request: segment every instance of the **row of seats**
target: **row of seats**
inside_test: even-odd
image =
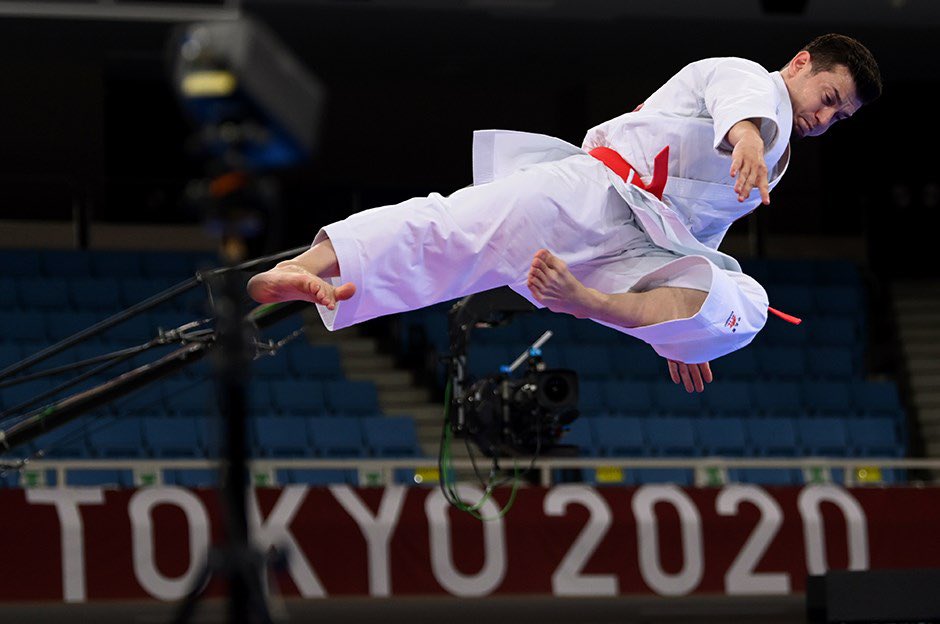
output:
[[[380,412],[377,388],[373,382],[341,379],[326,380],[281,378],[276,380],[255,379],[248,390],[249,411],[256,414],[281,414],[293,416],[319,416],[334,413],[356,415]],[[213,385],[203,380],[191,380],[183,378],[149,385],[116,402],[104,410],[120,414],[188,416],[200,416],[214,411],[216,398],[213,392]],[[34,397],[49,386],[42,382],[33,382],[0,389],[0,407],[10,408]]]
[[[604,381],[580,380],[579,385],[579,410],[587,417],[610,414],[691,416],[720,415],[750,417],[810,415],[820,417],[852,416],[861,417],[886,417],[903,423],[904,415],[894,383],[857,380],[850,382],[751,382],[715,381],[702,393],[690,393],[670,382],[652,382],[613,380]],[[336,414],[361,415],[380,411],[376,385],[370,381],[338,380],[327,381],[283,379],[268,381],[259,378],[252,383],[248,395],[250,412],[259,415],[278,415],[302,417]],[[210,383],[175,379],[146,387],[107,408],[116,414],[199,416],[214,412],[215,400]],[[24,384],[2,389],[0,406],[11,408],[35,396],[45,385]]]
[[[474,329],[471,339],[471,345],[502,344],[511,346],[518,352],[534,342],[548,329],[554,333],[546,348],[568,343],[624,346],[628,347],[639,345],[637,339],[593,321],[541,310],[537,312],[519,315],[508,324],[500,327]],[[843,314],[805,316],[801,325],[793,325],[771,316],[754,343],[769,346],[820,346],[861,347],[865,340],[864,308]],[[419,340],[424,340],[433,349],[445,352],[448,348],[448,326],[446,306],[434,306],[427,309],[401,314],[399,336],[406,351]]]
[[[216,255],[210,252],[199,252],[44,250],[0,250],[0,257],[7,275],[22,276],[72,277],[91,276],[130,276],[141,275],[154,276],[177,275],[217,261]],[[789,259],[746,259],[741,262],[742,271],[764,284],[835,285],[858,287],[862,283],[856,264],[843,260]]]
[[[0,311],[16,311],[21,310],[38,311],[70,309],[81,312],[112,312],[141,302],[176,285],[191,276],[184,273],[179,279],[165,278],[157,279],[135,278],[0,278]],[[195,309],[207,299],[204,287],[197,286],[171,299],[168,308],[182,310]]]
[[[719,378],[749,378],[801,380],[806,378],[844,380],[860,376],[862,365],[853,347],[774,347],[754,346],[748,349],[747,355],[726,357],[714,361],[711,368]],[[575,370],[582,379],[599,379],[617,377],[632,379],[640,378],[661,377],[666,369],[666,362],[651,349],[642,345],[614,346],[569,343],[547,345],[543,350],[543,358],[552,368],[569,368]],[[475,377],[492,374],[515,359],[522,350],[510,345],[496,344],[477,344],[470,347],[467,360],[468,372]]]
[[[619,457],[676,456],[831,456],[900,457],[904,455],[905,445],[895,421],[889,418],[851,419],[770,418],[754,419],[728,417],[694,419],[682,417],[600,417],[574,420],[562,441],[579,447],[582,455]]]
[[[353,469],[277,469],[275,473],[275,483],[269,485],[303,484],[308,485],[326,485],[343,483],[353,485],[359,485],[358,471]],[[85,487],[98,486],[124,488],[133,488],[143,484],[135,482],[134,473],[129,469],[118,469],[97,468],[93,469],[66,469],[65,474],[65,485],[75,487]],[[193,488],[214,488],[219,486],[220,480],[219,470],[209,468],[196,468],[182,469],[166,468],[161,470],[162,483],[166,485],[174,485]],[[0,488],[28,486],[17,472],[12,472],[0,476]],[[395,481],[399,483],[414,483],[414,472],[407,470],[395,470]],[[56,485],[56,472],[50,469],[44,476],[46,486]]]
[[[853,262],[846,260],[794,259],[745,259],[740,262],[743,272],[765,285],[837,285],[861,288],[862,284],[861,276],[858,266]]]
[[[333,345],[310,345],[304,341],[298,340],[287,345],[274,354],[260,353],[251,364],[251,374],[262,379],[304,379],[335,380],[344,377],[338,348]],[[36,365],[35,371],[49,370],[55,367],[82,362],[127,348],[127,344],[87,341]],[[49,345],[45,343],[0,343],[0,369],[38,352]],[[121,370],[150,361],[178,347],[178,345],[170,345],[136,355]],[[187,368],[184,372],[193,375],[207,375],[211,373],[212,363],[208,358]]]
[[[902,421],[904,416],[895,383],[857,380],[851,382],[723,381],[719,380],[709,384],[704,393],[689,393],[671,382],[650,382],[617,380],[599,381],[584,380],[579,382],[579,409],[586,414],[609,412],[636,415],[658,414],[688,416],[715,414],[743,416],[803,415],[829,416],[852,415],[867,417],[887,417]]]
[[[19,278],[75,278],[98,277],[135,278],[182,278],[193,275],[197,269],[219,265],[218,255],[212,253],[183,251],[166,252],[158,251],[82,251],[60,250],[0,250],[0,260],[4,267],[4,275]]]
[[[198,458],[218,456],[218,434],[215,430],[217,422],[204,418],[123,417],[111,418],[106,417],[72,423],[38,438],[28,449],[19,449],[18,457],[41,449],[46,457],[59,459],[176,458]],[[419,445],[414,421],[412,417],[371,415],[360,417],[325,417],[314,419],[263,417],[249,419],[249,441],[253,456],[264,458],[420,457],[422,453]]]

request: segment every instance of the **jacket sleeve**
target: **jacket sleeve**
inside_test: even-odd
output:
[[[726,138],[732,126],[742,120],[751,119],[760,119],[760,131],[768,152],[781,139],[776,117],[778,92],[767,70],[754,62],[738,58],[724,58],[700,68],[703,85],[704,104],[714,124],[714,148],[720,153],[728,153],[732,149]]]

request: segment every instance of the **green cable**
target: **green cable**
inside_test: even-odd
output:
[[[455,484],[450,480],[453,472],[451,452],[450,447],[453,435],[451,430],[449,417],[452,388],[452,380],[448,380],[445,390],[444,431],[444,438],[441,451],[441,480],[451,503],[457,508],[482,521],[493,521],[503,518],[513,506],[521,482],[518,464],[514,457],[513,463],[514,469],[512,490],[509,499],[504,507],[494,517],[486,517],[478,513],[487,500],[491,499],[494,489],[492,484],[486,486],[484,494],[478,502],[471,505],[464,502],[457,491]]]

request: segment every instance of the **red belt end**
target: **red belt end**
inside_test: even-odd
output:
[[[795,325],[798,325],[802,323],[802,319],[785,313],[768,306],[768,311],[785,321]]]

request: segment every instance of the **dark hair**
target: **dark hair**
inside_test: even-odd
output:
[[[845,66],[853,79],[859,99],[864,103],[868,103],[880,96],[882,89],[882,82],[879,68],[871,52],[860,42],[848,36],[832,33],[817,37],[802,49],[810,53],[813,72],[831,71],[840,65]]]

